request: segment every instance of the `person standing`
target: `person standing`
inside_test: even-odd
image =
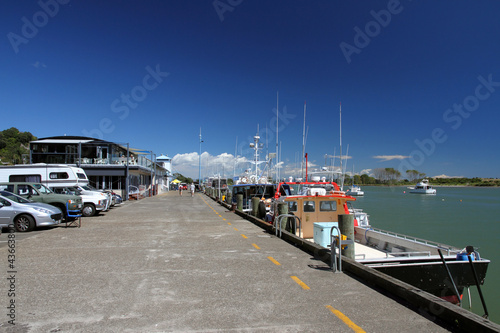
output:
[[[179,183],[178,188],[180,196],[182,196],[182,184]]]
[[[195,186],[194,183],[191,183],[190,188],[191,193],[191,197],[195,196],[194,195],[195,190]]]

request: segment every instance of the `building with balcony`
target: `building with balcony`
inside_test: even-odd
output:
[[[43,163],[76,165],[84,169],[89,179],[91,185],[98,189],[105,189],[112,190],[122,195],[125,200],[129,197],[129,188],[137,188],[145,197],[168,189],[168,181],[171,171],[165,168],[163,161],[157,164],[153,152],[129,147],[129,143],[121,144],[93,138],[76,136],[56,136],[38,139],[30,142],[30,163]]]

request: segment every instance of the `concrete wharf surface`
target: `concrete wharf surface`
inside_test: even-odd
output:
[[[448,332],[446,328],[422,314],[343,273],[333,274],[326,264],[231,212],[199,192],[192,199],[187,192],[181,198],[176,191],[155,197],[129,202],[98,216],[83,219],[81,228],[59,227],[42,231],[16,242],[15,326],[8,324],[7,307],[10,301],[5,290],[9,288],[6,279],[2,279],[1,307],[6,313],[2,315],[0,331],[15,332],[364,332]],[[2,275],[7,275],[7,247],[0,247]]]

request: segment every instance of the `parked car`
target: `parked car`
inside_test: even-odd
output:
[[[90,217],[95,215],[107,209],[109,205],[108,203],[108,199],[100,193],[83,193],[78,187],[74,186],[70,186],[62,187],[56,186],[51,188],[51,190],[58,194],[69,194],[76,195],[81,197],[83,201],[82,214],[85,217]]]
[[[58,207],[63,213],[63,218],[67,221],[74,220],[75,216],[80,214],[82,207],[82,199],[80,196],[72,195],[64,195],[55,193],[43,184],[35,183],[13,182],[7,182],[5,183],[0,183],[0,190],[4,190],[18,195],[26,199],[49,204]]]
[[[112,196],[112,206],[120,204],[123,202],[123,198],[119,195],[116,193],[112,191],[110,192]]]
[[[16,231],[21,232],[31,231],[37,227],[58,225],[61,221],[63,217],[62,211],[58,208],[48,204],[31,201],[7,191],[0,191],[0,227],[8,227],[9,225],[13,225]]]
[[[106,191],[100,190],[95,188],[90,185],[86,184],[88,185],[76,185],[75,187],[79,189],[80,190],[82,194],[93,195],[104,197],[106,200],[106,206],[103,211],[107,211],[109,208],[111,204],[112,200],[112,195]]]

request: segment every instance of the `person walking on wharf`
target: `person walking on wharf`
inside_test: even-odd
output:
[[[194,183],[191,183],[190,187],[191,197],[195,196],[194,195],[195,190],[195,186]]]
[[[182,186],[180,183],[178,186],[180,196],[182,196]]]

